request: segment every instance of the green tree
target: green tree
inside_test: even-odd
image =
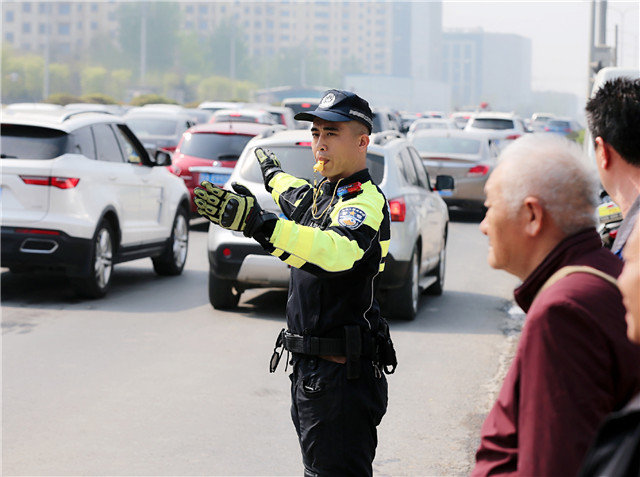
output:
[[[206,59],[211,69],[205,72],[221,76],[232,77],[234,74],[236,79],[250,79],[252,75],[252,62],[250,57],[248,48],[244,40],[245,32],[238,28],[230,21],[224,21],[217,26],[208,40],[208,53]],[[232,58],[235,60],[233,64],[236,65],[232,68]]]
[[[146,71],[161,71],[174,64],[176,48],[178,41],[178,30],[180,23],[180,11],[178,3],[172,2],[144,2],[121,3],[117,11],[117,17],[120,26],[119,33],[119,44],[123,45],[122,58],[127,61],[126,65],[134,65],[137,72],[140,72],[141,50],[141,31],[143,19],[146,19]]]
[[[71,69],[68,64],[54,63],[49,65],[50,85],[50,91],[57,93],[65,93],[69,94],[73,93],[73,90],[71,82]]]
[[[42,57],[32,54],[20,54],[18,57],[11,48],[3,46],[2,55],[2,102],[5,103],[28,101],[26,102],[41,101],[43,93],[43,83],[44,61]]]
[[[106,90],[109,76],[106,68],[99,66],[90,66],[83,69],[81,73],[81,85],[83,94],[102,93]]]

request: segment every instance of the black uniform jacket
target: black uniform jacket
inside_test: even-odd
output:
[[[390,221],[387,201],[382,192],[372,181],[368,171],[364,169],[336,183],[323,180],[315,190],[308,181],[280,172],[271,177],[266,186],[287,219],[279,219],[269,240],[274,249],[268,251],[292,267],[286,313],[289,331],[300,335],[343,337],[344,325],[358,325],[365,331],[377,331],[380,312],[375,296],[377,277],[384,268],[384,260],[389,248],[390,234]]]

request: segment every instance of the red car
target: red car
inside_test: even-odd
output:
[[[283,129],[283,126],[268,124],[233,122],[222,122],[196,125],[184,132],[174,153],[172,163],[169,169],[172,173],[182,178],[190,193],[191,199],[191,212],[195,213],[196,209],[193,200],[193,190],[203,179],[220,185],[224,184],[235,166],[237,160],[245,146],[253,137],[275,129]],[[215,166],[215,173],[209,172],[199,172],[198,168]]]

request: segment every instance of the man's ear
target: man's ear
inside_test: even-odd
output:
[[[531,237],[535,237],[539,235],[542,229],[544,214],[544,210],[538,198],[532,196],[525,198],[522,212],[523,216],[525,233]]]
[[[361,134],[360,136],[359,147],[361,149],[366,149],[368,146],[370,142],[370,138],[369,135],[365,134]]]
[[[599,136],[595,138],[596,146],[596,160],[601,169],[606,169],[610,167],[611,161],[611,146],[601,137]]]

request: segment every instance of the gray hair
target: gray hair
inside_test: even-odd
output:
[[[502,196],[514,216],[527,196],[537,197],[542,206],[551,216],[564,233],[570,235],[586,228],[595,226],[596,220],[595,208],[598,204],[598,178],[596,170],[588,167],[582,156],[582,150],[577,144],[557,135],[545,133],[546,134],[528,134],[515,141],[500,154],[498,165],[503,171],[501,186]]]

